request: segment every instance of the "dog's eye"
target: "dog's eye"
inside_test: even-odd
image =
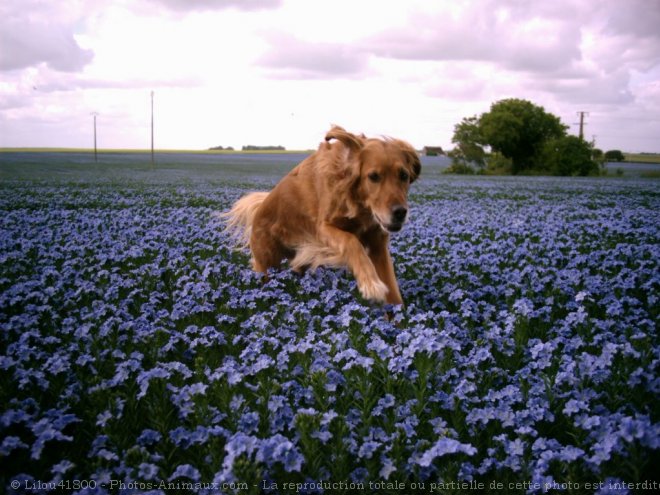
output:
[[[407,182],[409,179],[409,175],[406,171],[402,170],[401,170],[399,174],[399,179],[403,182]]]
[[[375,183],[380,181],[381,178],[379,173],[375,172],[372,172],[368,174],[368,176],[369,180]]]

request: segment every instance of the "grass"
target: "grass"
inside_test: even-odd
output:
[[[624,153],[625,158],[626,162],[639,163],[643,163],[660,164],[660,154],[656,153]]]
[[[123,152],[119,150],[99,155],[98,161],[94,161],[93,153],[86,151],[7,151],[0,153],[0,178],[8,180],[22,180],[108,182],[126,181],[173,183],[178,181],[187,182],[204,178],[208,180],[218,179],[230,181],[257,180],[261,177],[285,173],[303,158],[302,152],[278,153],[207,152],[189,153],[169,152],[165,153],[159,152],[155,154],[155,165],[151,164],[151,156],[149,152]]]
[[[212,150],[195,150],[173,149],[155,149],[154,153],[159,155],[166,154],[218,154],[222,155],[245,154],[309,154],[314,150]],[[85,153],[93,155],[94,149],[83,148],[31,147],[25,147],[23,148],[0,148],[0,153],[81,153]],[[97,150],[98,155],[111,154],[151,154],[151,149],[107,149],[106,148]]]

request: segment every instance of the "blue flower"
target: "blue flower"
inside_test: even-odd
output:
[[[3,440],[0,446],[0,455],[5,456],[9,456],[12,451],[16,449],[22,448],[26,448],[29,446],[21,441],[19,437],[13,436],[6,436]]]
[[[381,458],[381,468],[379,472],[379,477],[385,480],[388,480],[390,476],[393,472],[397,471],[397,469],[393,462],[388,456],[382,455]]]
[[[255,450],[258,446],[259,443],[257,438],[244,434],[241,432],[237,432],[228,439],[225,447],[226,455],[224,459],[223,466],[225,473],[231,472],[235,459],[244,453],[249,457]],[[226,475],[222,475],[219,479],[227,479]]]
[[[623,482],[620,478],[607,477],[602,483],[602,484],[595,493],[597,495],[626,495],[630,494],[630,490],[627,488],[628,484]]]
[[[76,465],[74,463],[66,459],[64,459],[58,463],[53,466],[51,470],[53,474],[64,474],[73,468]]]
[[[137,443],[144,446],[154,445],[161,441],[162,435],[157,431],[150,429],[144,429],[140,435],[137,439]]]
[[[107,461],[114,461],[119,460],[119,459],[118,455],[105,448],[101,448],[96,454],[96,456]]]
[[[148,390],[149,384],[151,380],[157,378],[167,379],[172,375],[169,371],[160,367],[156,367],[149,370],[142,371],[138,376],[137,382],[140,387],[140,391],[138,392],[137,397],[139,399],[145,396]]]
[[[446,437],[438,439],[434,445],[423,453],[416,459],[413,461],[421,466],[426,467],[430,466],[436,458],[451,454],[462,453],[471,456],[477,453],[477,449],[470,444],[462,443],[454,439]]]
[[[244,412],[239,421],[239,430],[247,434],[253,433],[257,431],[259,424],[259,414],[255,412]]]
[[[371,441],[367,441],[362,444],[358,452],[358,457],[362,458],[369,459],[373,456],[374,452],[378,449],[381,444],[380,442]]]
[[[113,417],[112,413],[108,410],[107,410],[102,413],[98,415],[97,416],[97,420],[96,425],[102,428],[106,425],[109,420]]]
[[[178,478],[188,478],[194,481],[198,481],[201,479],[201,475],[196,468],[189,464],[183,464],[178,466],[170,476],[167,480],[171,481]]]
[[[563,413],[568,416],[578,413],[582,410],[588,410],[588,405],[584,401],[580,401],[575,399],[570,399],[566,404],[563,410]]]
[[[53,441],[72,441],[73,437],[69,435],[65,435],[61,432],[68,424],[81,421],[71,414],[63,414],[59,411],[53,410],[47,411],[47,416],[37,422],[31,427],[36,439],[31,448],[31,455],[32,459],[39,459],[46,442]]]
[[[262,440],[259,445],[256,454],[256,460],[271,465],[276,462],[282,464],[286,472],[299,472],[304,461],[304,457],[293,443],[285,437],[279,434],[277,434],[269,438]]]
[[[157,480],[159,475],[159,469],[156,465],[149,463],[144,463],[144,462],[139,465],[138,475],[140,479],[148,481],[153,480]]]
[[[368,479],[369,475],[369,471],[365,468],[360,467],[351,472],[350,477],[351,481],[355,482],[356,483],[363,483]]]
[[[233,252],[227,235],[209,216],[211,208],[227,208],[248,186],[227,186],[235,177],[191,178],[171,188],[167,174],[148,178],[158,184],[104,184],[85,179],[83,184],[2,182],[0,198],[0,326],[5,407],[0,414],[0,456],[31,456],[36,462],[7,473],[6,479],[62,479],[78,469],[97,481],[170,478],[206,479],[210,465],[223,463],[213,481],[236,482],[246,466],[271,481],[293,472],[298,480],[335,478],[337,466],[335,443],[342,443],[342,457],[352,480],[457,478],[463,480],[495,476],[551,484],[561,472],[594,473],[605,480],[615,472],[624,480],[631,458],[650,455],[660,447],[660,427],[651,413],[660,390],[657,368],[660,352],[655,340],[659,249],[658,198],[655,185],[645,181],[570,181],[547,178],[480,179],[437,178],[434,171],[417,183],[410,202],[414,212],[404,234],[389,239],[406,307],[369,307],[355,300],[355,280],[345,270],[321,269],[298,276],[286,270],[271,270],[267,283],[249,268],[248,254]],[[312,460],[295,420],[300,413],[311,415]],[[618,477],[600,491],[622,493]],[[92,446],[78,455],[71,448],[84,444],[88,435]],[[254,180],[268,189],[274,185],[271,176]],[[167,472],[168,446],[177,450]],[[610,401],[625,389],[626,402]]]
[[[393,407],[395,403],[395,397],[391,394],[386,394],[385,396],[378,400],[378,402],[372,411],[372,416],[381,416],[385,410],[389,409]]]

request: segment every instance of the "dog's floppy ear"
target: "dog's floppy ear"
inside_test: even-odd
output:
[[[328,132],[325,137],[326,143],[333,139],[337,140],[344,144],[352,153],[358,152],[363,146],[363,141],[357,136],[353,134],[348,132],[343,128],[339,126],[335,125]]]
[[[408,143],[404,141],[400,140],[396,140],[396,143],[400,148],[405,158],[407,166],[409,167],[410,175],[410,183],[414,182],[419,176],[421,172],[421,163],[419,155],[415,149]]]

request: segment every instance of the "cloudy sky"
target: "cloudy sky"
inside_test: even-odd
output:
[[[602,148],[660,153],[660,0],[405,0],[42,0],[2,0],[0,7],[0,147],[91,147],[93,140],[92,112],[97,112],[98,140],[100,148],[149,148],[150,94],[154,91],[156,148],[203,149],[213,146],[276,145],[304,149],[316,146],[332,122],[368,135],[390,135],[406,139],[416,146],[435,145],[450,147],[454,125],[463,118],[487,111],[493,101],[513,97],[528,99],[560,117],[577,135],[577,111],[587,111],[585,136]]]

